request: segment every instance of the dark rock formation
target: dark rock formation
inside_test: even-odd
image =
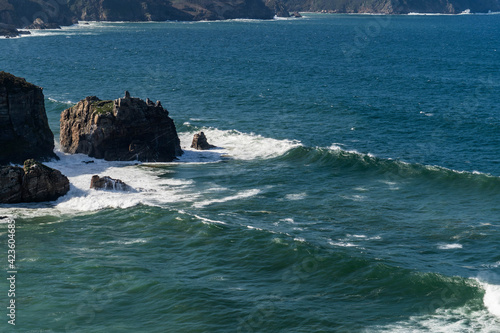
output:
[[[296,18],[302,18],[302,15],[298,12],[297,11],[293,12],[290,16]]]
[[[109,0],[105,1],[99,0],[69,0],[70,9],[78,20],[91,21],[155,21],[178,20],[186,21],[187,20],[192,20],[192,16],[182,11],[173,7],[170,1],[158,0]]]
[[[15,166],[6,166],[0,167],[0,203],[38,202],[55,200],[68,192],[70,187],[68,178],[62,175],[60,171],[50,168],[34,160],[30,159],[25,161],[23,168]]]
[[[44,161],[53,158],[57,158],[53,151],[54,147],[54,137],[49,127],[44,104],[44,96],[41,88],[29,83],[25,80],[14,76],[5,72],[0,72],[0,164],[15,163],[20,163],[29,158],[33,158]]]
[[[12,38],[17,37],[20,35],[26,34],[30,34],[30,32],[29,31],[17,30],[15,26],[3,23],[0,23],[0,36],[3,36],[7,38]]]
[[[373,13],[396,14],[406,14],[410,12],[431,13],[436,13],[459,14],[468,8],[474,13],[486,12],[490,11],[494,12],[500,10],[500,0],[282,0],[285,6],[291,11],[309,12],[342,13]]]
[[[271,8],[273,11],[275,16],[278,17],[282,17],[286,18],[290,17],[290,14],[288,9],[281,0],[267,0],[265,3],[267,7]]]
[[[69,9],[65,1],[59,0],[0,0],[0,23],[10,24],[18,28],[23,28],[33,24],[38,18],[46,24],[53,26],[53,24],[60,25],[70,25],[76,23],[74,20],[74,15]]]
[[[37,18],[33,23],[25,27],[27,29],[61,29],[61,27],[56,23],[45,23],[41,18]]]
[[[206,150],[217,147],[210,144],[209,144],[205,135],[203,132],[201,132],[199,133],[194,135],[192,143],[191,148],[194,148],[198,150]]]
[[[79,20],[104,21],[158,21],[173,20],[184,21],[233,19],[237,18],[272,19],[274,14],[287,17],[288,11],[316,11],[342,13],[373,13],[402,14],[412,12],[428,12],[457,14],[469,8],[473,13],[477,12],[500,11],[500,0],[265,0],[266,6],[263,0],[178,0],[174,1],[160,0],[0,0],[0,23],[10,24],[19,29],[33,24],[37,19],[41,19],[44,23],[38,27],[55,27],[54,23],[61,26],[74,24]]]
[[[91,181],[90,188],[98,190],[111,190],[126,191],[130,191],[132,188],[128,185],[119,179],[114,179],[108,176],[100,177],[97,175],[93,175]]]
[[[175,1],[153,0],[69,0],[71,10],[76,16],[80,20],[117,21],[154,21],[177,20],[182,21],[205,20],[214,20],[238,18],[272,19],[271,11],[264,4],[262,0],[187,0]]]
[[[0,166],[0,203],[15,203],[22,202],[22,180],[24,173],[23,169],[19,167],[11,166]]]
[[[165,162],[171,161],[182,154],[180,143],[173,120],[168,115],[168,111],[163,108],[159,101],[154,105],[137,98],[131,98],[127,91],[125,97],[114,100],[103,101],[94,96],[88,97],[72,107],[63,111],[61,115],[60,126],[60,134],[61,150],[70,154],[78,153],[87,154],[88,156],[112,161],[116,160],[127,161],[133,160]]]

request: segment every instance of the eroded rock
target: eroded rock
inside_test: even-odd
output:
[[[67,153],[83,153],[89,156],[110,161],[130,161],[134,160],[156,162],[170,162],[183,153],[173,120],[169,116],[168,111],[162,107],[159,101],[154,104],[150,101],[145,102],[141,99],[131,97],[127,91],[124,98],[103,101],[94,96],[88,97],[72,107],[62,112],[60,124],[61,128],[60,136],[61,150]]]
[[[203,132],[201,132],[194,135],[192,143],[191,148],[194,148],[198,150],[207,150],[213,148],[217,147],[216,146],[209,144],[205,135]]]
[[[42,202],[45,201],[52,201],[64,195],[69,191],[70,187],[68,178],[59,171],[46,166],[32,159],[25,161],[23,168],[16,166],[4,166],[0,168],[0,203]]]
[[[114,179],[108,176],[99,177],[98,175],[93,175],[91,181],[90,188],[98,190],[108,190],[129,191],[133,189],[128,185],[119,179]]]

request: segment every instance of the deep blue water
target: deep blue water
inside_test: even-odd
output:
[[[186,154],[177,162],[157,165],[98,161],[82,164],[89,157],[59,154],[61,161],[48,163],[70,177],[72,191],[54,203],[0,206],[0,214],[17,220],[17,330],[24,332],[425,332],[500,332],[500,257],[498,253],[500,217],[500,15],[419,16],[305,15],[304,19],[264,21],[133,23],[92,23],[0,42],[0,68],[43,87],[49,122],[58,142],[60,112],[89,95],[115,100],[129,90],[133,96],[161,101],[175,121]],[[139,191],[131,193],[97,192],[87,189],[93,173],[121,179]],[[188,148],[193,134],[201,129],[219,149],[199,153]],[[2,223],[1,240],[7,254],[7,225]],[[4,280],[0,285],[0,295],[6,294],[8,287]],[[12,329],[4,317],[1,328]]]

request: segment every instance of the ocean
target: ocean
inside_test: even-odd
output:
[[[2,266],[8,279],[8,221],[15,221],[16,267],[15,326],[9,324],[9,280],[0,279],[3,312],[0,331],[39,332],[406,332],[500,332],[500,33],[500,15],[334,15],[305,13],[303,19],[235,20],[216,22],[107,23],[88,22],[58,30],[34,31],[31,36],[0,40],[0,68],[44,88],[46,107],[60,160],[46,163],[70,177],[71,191],[54,202],[0,205]],[[176,124],[185,154],[173,163],[106,162],[81,155],[66,155],[59,150],[59,113],[89,95],[112,100],[123,96],[126,89],[135,97],[161,101]],[[93,174],[118,178],[135,189],[126,193],[88,189]],[[193,134],[203,131],[216,149],[198,152],[189,148]]]

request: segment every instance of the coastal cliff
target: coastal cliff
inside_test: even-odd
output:
[[[0,164],[13,163],[21,163],[29,158],[35,158],[43,161],[58,157],[54,153],[54,137],[52,132],[49,127],[48,121],[45,109],[44,96],[41,88],[29,83],[25,80],[5,72],[0,72]]]
[[[240,18],[265,19],[270,19],[274,16],[269,8],[265,6],[262,0],[179,0],[175,1],[155,0],[110,0],[106,1],[100,0],[70,0],[69,5],[71,10],[78,20],[99,21],[159,21],[172,20],[187,21],[210,20],[218,20]]]
[[[477,1],[473,0],[282,0],[285,6],[291,11],[307,11],[314,12],[323,11],[337,13],[371,13],[394,14],[407,14],[412,12],[421,13],[431,13],[458,14],[468,9],[475,13],[477,12],[500,11],[500,0],[481,0]]]
[[[234,19],[238,18],[259,19],[272,19],[274,15],[288,17],[290,12],[307,11],[317,12],[321,11],[337,13],[365,13],[406,14],[412,12],[458,14],[468,9],[474,13],[479,12],[500,11],[500,0],[342,0],[174,0],[170,1],[166,0],[0,0],[0,25],[0,36],[13,37],[19,35],[14,28],[50,29],[73,24],[79,20],[90,21],[164,21],[168,20],[187,21]]]

